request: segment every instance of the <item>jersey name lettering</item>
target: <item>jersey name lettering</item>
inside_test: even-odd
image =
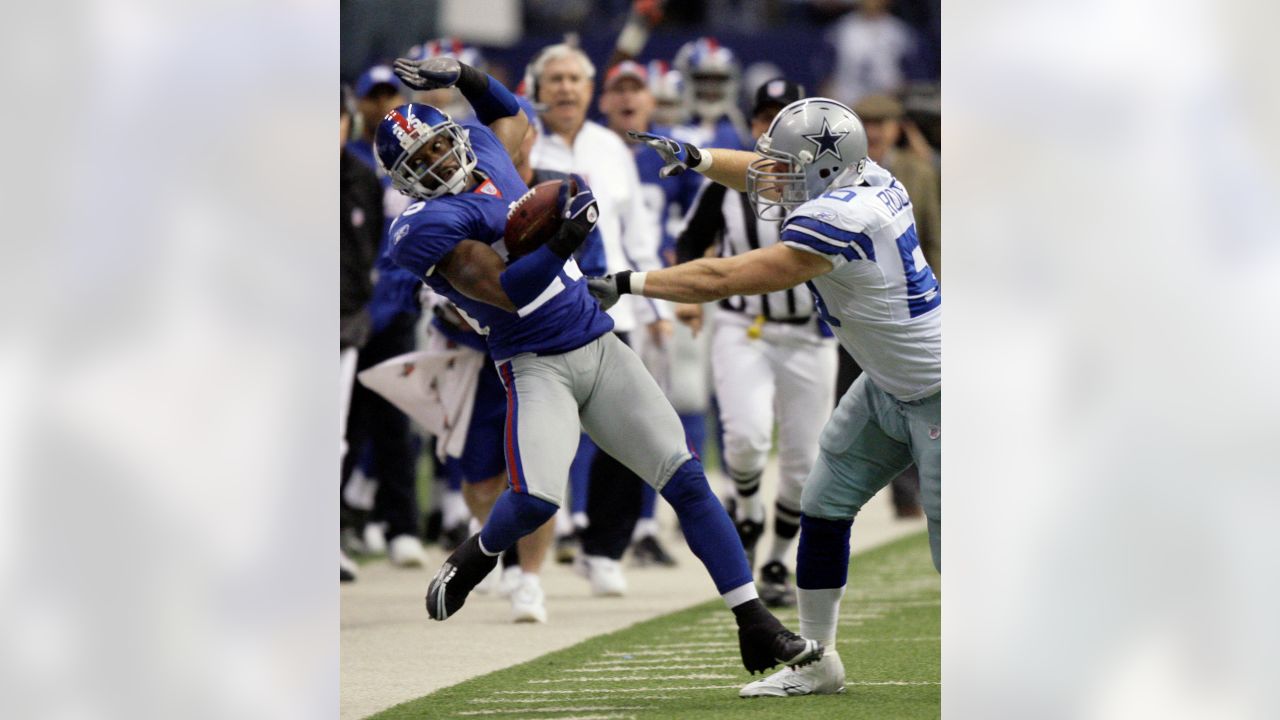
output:
[[[883,190],[879,191],[876,195],[888,208],[892,213],[896,214],[900,212],[905,208],[910,206],[910,200],[901,185],[895,180],[893,184]]]

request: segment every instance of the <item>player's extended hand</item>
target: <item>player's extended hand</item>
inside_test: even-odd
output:
[[[598,204],[590,188],[580,175],[574,174],[571,177],[572,182],[561,182],[557,206],[561,217],[567,223],[574,223],[580,226],[583,236],[589,233],[595,226],[599,216]]]
[[[451,87],[459,80],[462,71],[460,62],[456,58],[446,57],[433,57],[422,60],[414,60],[406,58],[398,58],[394,64],[394,72],[406,85],[415,90],[432,90]]]
[[[608,310],[619,301],[620,295],[616,275],[611,274],[603,277],[588,277],[588,290],[598,301],[602,310]]]
[[[692,144],[681,142],[672,138],[645,132],[628,131],[628,137],[635,141],[643,143],[655,149],[665,162],[659,173],[662,178],[677,175],[692,167],[698,167],[703,161],[702,151]]]

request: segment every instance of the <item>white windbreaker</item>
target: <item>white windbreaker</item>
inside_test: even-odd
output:
[[[575,137],[571,148],[561,136],[543,130],[539,135],[532,149],[533,168],[580,174],[591,188],[599,204],[600,217],[597,225],[604,244],[607,271],[612,274],[626,269],[647,271],[662,268],[659,251],[661,237],[659,219],[646,207],[633,155],[617,135],[602,125],[587,120]],[[669,319],[671,312],[668,307],[644,297],[629,296],[632,302],[620,302],[608,311],[618,332],[631,332],[660,318]]]

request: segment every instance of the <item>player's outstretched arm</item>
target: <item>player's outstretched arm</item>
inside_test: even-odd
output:
[[[477,119],[490,128],[503,144],[510,156],[514,159],[529,127],[529,122],[512,93],[498,81],[477,69],[450,57],[434,57],[419,61],[403,58],[396,60],[394,68],[397,75],[410,87],[420,90],[431,90],[456,86],[474,109]]]
[[[831,271],[832,263],[821,256],[777,244],[732,257],[702,259],[651,272],[636,272],[626,271],[600,278],[591,278],[588,283],[592,292],[606,309],[623,294],[637,294],[649,297],[688,303],[708,302],[736,295],[763,294],[789,288]]]
[[[750,164],[762,157],[754,152],[728,149],[704,149],[669,137],[648,133],[628,131],[628,136],[633,140],[644,143],[654,148],[664,160],[664,166],[659,170],[660,177],[669,177],[690,170],[698,172],[715,182],[744,193],[747,188],[747,170]]]

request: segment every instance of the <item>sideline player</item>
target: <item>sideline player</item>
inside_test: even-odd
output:
[[[835,400],[837,349],[831,330],[817,317],[811,295],[806,288],[790,288],[773,293],[736,295],[720,301],[711,342],[712,370],[724,433],[723,456],[736,490],[732,512],[749,559],[755,560],[755,548],[765,528],[765,501],[758,490],[772,444],[776,418],[780,477],[774,500],[773,540],[758,580],[762,599],[770,607],[792,606],[796,601],[786,562],[799,529],[801,490],[817,456],[820,431]],[[733,192],[718,183],[706,183],[688,217],[688,223],[677,242],[677,255],[682,263],[701,257],[719,239],[719,257],[730,257],[779,243],[779,221],[758,219],[746,193]],[[762,136],[783,107],[803,97],[803,88],[778,77],[758,87],[750,121],[754,138]],[[679,306],[676,316],[696,327],[701,326],[703,305],[691,304]]]
[[[610,331],[613,322],[592,299],[572,254],[594,225],[598,212],[594,196],[579,179],[579,193],[570,197],[564,184],[559,205],[564,219],[557,233],[544,245],[507,265],[503,234],[509,205],[528,191],[512,164],[529,124],[513,95],[495,80],[449,57],[419,61],[397,60],[398,75],[418,90],[454,86],[470,101],[482,126],[460,127],[430,105],[408,104],[390,112],[377,128],[378,157],[401,191],[418,198],[392,225],[392,257],[454,303],[469,323],[485,336],[507,391],[507,420],[504,444],[511,487],[498,498],[483,528],[452,553],[429,584],[425,605],[432,619],[443,620],[459,612],[471,590],[494,568],[500,553],[553,517],[560,503],[581,424],[603,449],[630,467],[672,504],[685,530],[686,541],[705,566],[736,619],[743,665],[753,673],[778,664],[803,665],[822,657],[823,645],[788,632],[759,599],[732,524],[709,487],[700,464],[687,450],[679,419],[637,357]]]
[[[820,661],[799,669],[787,668],[741,689],[744,697],[836,693],[844,689],[844,668],[834,647],[840,601],[847,581],[851,524],[862,505],[914,460],[918,467],[934,565],[941,571],[940,525],[941,294],[917,240],[910,200],[900,183],[868,158],[866,136],[860,120],[848,107],[827,98],[797,100],[781,110],[752,152],[704,149],[658,136],[638,136],[668,156],[667,174],[692,169],[736,190],[748,190],[759,216],[784,218],[778,244],[729,258],[703,259],[648,273],[625,273],[589,280],[592,291],[606,307],[625,292],[684,302],[706,302],[734,295],[770,293],[806,282],[821,316],[864,370],[840,402],[821,434],[819,456],[804,486],[797,570],[798,602],[802,636],[821,640],[830,650]]]

